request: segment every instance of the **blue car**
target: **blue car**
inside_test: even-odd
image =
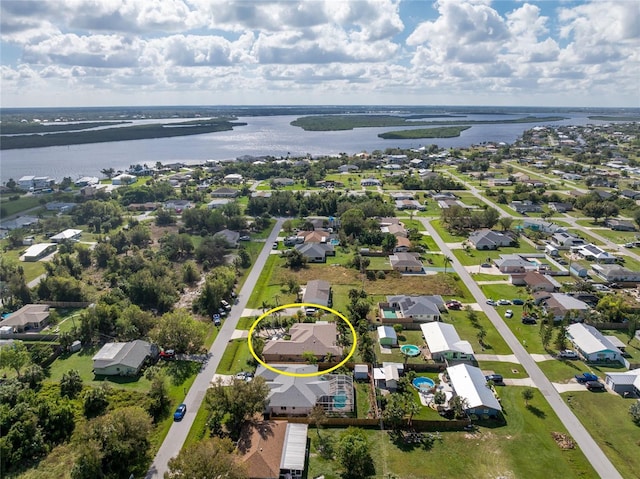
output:
[[[186,404],[182,403],[178,407],[174,413],[174,420],[177,421],[181,421],[185,415],[187,410]]]
[[[513,305],[524,305],[524,300],[520,299],[513,299],[512,302]]]
[[[575,375],[575,379],[576,379],[578,383],[583,384],[593,381],[598,381],[598,377],[595,375],[589,372],[584,372],[586,373]]]

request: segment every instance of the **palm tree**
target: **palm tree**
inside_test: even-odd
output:
[[[447,266],[451,264],[452,262],[452,258],[446,255],[444,257],[444,272],[446,275],[447,271]]]

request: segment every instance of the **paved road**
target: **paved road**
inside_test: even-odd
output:
[[[209,386],[214,376],[224,351],[234,331],[256,283],[271,251],[271,247],[281,229],[284,219],[277,219],[275,226],[254,265],[237,298],[237,302],[233,307],[218,334],[210,350],[210,358],[206,366],[198,375],[186,396],[184,402],[187,406],[187,413],[182,421],[173,423],[147,474],[145,479],[161,479],[166,471],[169,459],[177,455],[184,443]]]
[[[554,387],[506,324],[493,308],[486,304],[486,298],[480,288],[438,234],[427,218],[418,218],[431,235],[442,252],[451,258],[452,265],[492,323],[510,347],[521,365],[524,367],[533,382],[548,402],[568,431],[579,446],[587,459],[600,477],[607,479],[622,479],[622,477],[570,409],[564,402]]]

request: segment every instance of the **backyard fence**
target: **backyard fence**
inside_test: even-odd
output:
[[[36,301],[35,304],[43,304],[48,305],[52,307],[59,308],[84,308],[89,306],[93,303],[89,302],[84,302],[62,301]]]
[[[432,432],[441,431],[460,431],[470,424],[470,420],[428,420],[412,419],[411,428],[418,431]],[[350,418],[327,418],[322,425],[324,427],[350,427],[348,426],[367,428],[379,428],[381,424],[380,419]],[[315,424],[307,417],[289,417],[286,421],[293,423]]]

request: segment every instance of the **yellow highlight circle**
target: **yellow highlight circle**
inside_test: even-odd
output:
[[[265,368],[278,374],[295,377],[311,377],[320,376],[331,372],[343,366],[354,355],[357,344],[357,335],[355,329],[352,324],[344,315],[333,309],[325,306],[313,303],[292,303],[273,308],[258,317],[251,327],[248,334],[248,345],[251,355]],[[303,308],[309,307],[322,309],[337,316],[346,322],[352,333],[354,341],[351,348],[345,359],[338,364],[326,370],[312,373],[294,373],[280,370],[269,365],[260,359],[256,354],[253,348],[252,341],[252,335],[259,322],[273,313],[284,309],[293,308]]]

